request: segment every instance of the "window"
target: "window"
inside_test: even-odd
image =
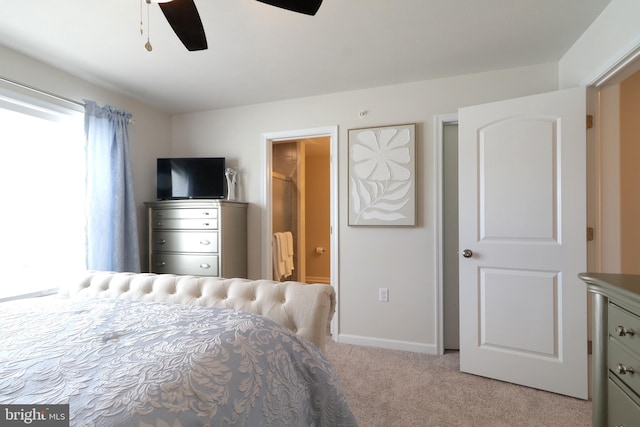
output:
[[[0,90],[0,179],[0,229],[2,252],[0,256],[0,267],[3,275],[22,277],[21,281],[6,280],[0,286],[0,297],[7,286],[24,286],[24,278],[51,271],[75,270],[85,268],[85,161],[83,119],[82,112],[30,98],[21,94]],[[42,283],[47,287],[52,287],[51,283]]]

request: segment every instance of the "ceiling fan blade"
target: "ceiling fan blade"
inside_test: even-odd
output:
[[[322,0],[257,0],[263,3],[300,13],[311,15],[315,15],[319,9],[322,3]]]
[[[175,0],[165,3],[159,3],[160,8],[174,31],[186,48],[190,51],[204,50],[208,48],[206,37],[200,16],[193,0]]]

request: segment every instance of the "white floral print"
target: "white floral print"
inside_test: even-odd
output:
[[[373,219],[382,221],[393,222],[408,217],[401,211],[410,200],[410,191],[412,187],[412,171],[409,167],[412,161],[410,148],[411,134],[408,127],[391,127],[378,129],[365,129],[354,133],[355,139],[350,146],[350,158],[353,173],[350,177],[351,213],[356,217],[351,219],[350,223],[357,224]]]

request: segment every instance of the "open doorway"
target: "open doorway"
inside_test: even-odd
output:
[[[589,271],[611,273],[636,274],[640,273],[637,261],[640,251],[637,246],[638,228],[635,224],[640,210],[640,197],[637,192],[636,185],[640,176],[637,165],[640,160],[640,151],[636,142],[639,127],[637,119],[640,99],[640,64],[636,61],[605,81],[600,82],[592,88],[591,110],[595,117],[595,131],[590,141],[590,190],[590,216],[589,225],[593,231],[589,255]]]
[[[459,350],[459,321],[458,244],[458,167],[457,163],[458,143],[458,113],[452,113],[435,116],[435,139],[437,143],[437,202],[441,209],[437,216],[437,244],[438,248],[436,264],[438,268],[437,273],[438,324],[436,354],[442,354],[447,350]]]
[[[272,147],[272,222],[274,258],[273,280],[293,280],[308,283],[331,284],[330,207],[330,137],[317,137],[297,140],[273,142]],[[290,262],[277,262],[285,248],[286,241],[290,242],[292,256]],[[288,235],[288,239],[282,239]]]
[[[443,306],[444,350],[459,350],[460,339],[459,328],[459,274],[458,239],[459,235],[458,224],[459,217],[458,212],[458,125],[457,121],[443,123],[443,149],[442,153],[443,171],[443,196],[442,211],[443,225],[442,229],[443,235],[442,242],[443,266],[442,270],[443,276]]]

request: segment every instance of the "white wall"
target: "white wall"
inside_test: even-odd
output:
[[[560,88],[567,88],[591,84],[619,60],[640,46],[640,26],[637,21],[640,16],[640,0],[612,0],[600,15],[566,53],[559,62],[559,82]]]
[[[339,125],[339,176],[340,296],[339,305],[340,317],[339,334],[342,341],[429,352],[435,351],[436,337],[436,270],[435,260],[436,232],[435,228],[436,204],[435,150],[433,136],[433,115],[454,112],[460,107],[554,90],[558,87],[556,63],[434,80],[228,109],[173,116],[173,131],[172,155],[198,155],[225,156],[230,164],[241,169],[241,197],[249,203],[249,277],[259,278],[262,270],[262,195],[264,168],[262,133]],[[397,124],[417,123],[417,226],[408,228],[347,227],[347,130],[351,128]],[[386,303],[377,302],[379,287],[390,288],[390,300]],[[364,120],[358,116],[361,110],[369,111]]]
[[[135,194],[138,210],[138,220],[141,245],[146,243],[146,212],[143,206],[144,201],[155,199],[155,175],[156,171],[155,158],[162,156],[168,156],[170,152],[170,116],[124,95],[100,87],[89,82],[25,56],[14,51],[0,46],[0,76],[32,87],[77,101],[88,99],[96,101],[100,105],[108,104],[132,112],[135,124],[129,127],[130,153],[132,159]],[[143,270],[146,266],[146,249],[142,245]],[[60,196],[63,204],[64,194]]]

